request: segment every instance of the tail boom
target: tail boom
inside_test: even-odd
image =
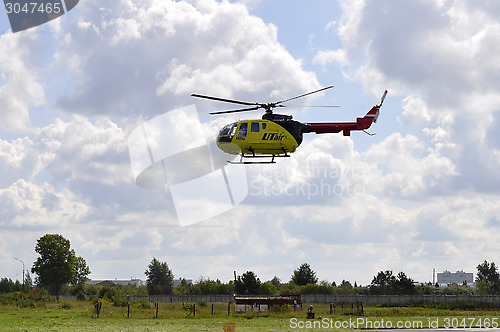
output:
[[[380,105],[376,105],[372,107],[364,117],[358,117],[355,122],[326,123],[308,123],[304,124],[303,132],[306,133],[313,132],[317,134],[330,133],[336,133],[343,132],[343,136],[350,136],[350,131],[360,130],[364,130],[369,129],[371,125],[377,121],[379,114],[380,109],[386,96],[388,92],[387,89],[383,94]]]
[[[371,124],[375,122],[378,118],[379,110],[378,106],[374,106],[366,115],[365,117],[356,119],[356,122],[350,122],[328,123],[305,123],[306,127],[304,132],[313,132],[317,134],[330,133],[336,133],[343,132],[343,136],[350,136],[350,131],[361,130],[365,130],[370,128]]]

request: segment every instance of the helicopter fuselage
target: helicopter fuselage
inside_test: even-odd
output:
[[[277,114],[263,115],[263,119],[243,120],[229,124],[220,130],[217,139],[217,146],[223,151],[230,154],[250,154],[281,155],[289,153],[293,153],[302,141],[303,124],[297,121],[291,120],[291,117]]]
[[[257,163],[274,163],[274,157],[289,157],[301,143],[303,138],[303,133],[314,133],[318,134],[342,132],[344,136],[350,136],[351,131],[366,131],[378,118],[380,108],[387,94],[387,89],[383,94],[380,105],[373,106],[364,117],[358,117],[355,122],[303,123],[293,120],[291,115],[275,114],[271,111],[277,107],[284,107],[283,103],[310,95],[334,87],[330,86],[291,98],[272,103],[263,103],[251,102],[194,94],[192,96],[200,98],[243,105],[248,107],[240,109],[215,112],[209,114],[224,114],[264,109],[266,113],[259,119],[238,121],[227,125],[219,131],[217,138],[217,146],[226,153],[241,156],[239,164],[254,163],[241,161],[243,158],[272,156],[271,162],[254,162]]]

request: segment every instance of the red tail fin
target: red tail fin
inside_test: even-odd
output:
[[[337,133],[342,131],[344,136],[350,136],[350,132],[354,130],[365,130],[370,128],[371,124],[375,122],[378,118],[380,109],[383,103],[388,92],[386,89],[381,99],[380,105],[373,106],[371,110],[362,118],[357,118],[355,122],[333,123],[305,123],[306,127],[303,132],[314,132],[318,134],[323,133]]]

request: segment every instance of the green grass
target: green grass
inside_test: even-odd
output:
[[[347,307],[345,312],[338,309],[330,314],[329,305],[313,304],[316,316],[316,320],[305,320],[307,304],[302,311],[288,310],[277,312],[234,314],[234,303],[231,307],[231,314],[227,316],[227,304],[214,303],[214,312],[212,316],[212,304],[196,305],[195,318],[192,311],[187,310],[190,306],[179,303],[160,303],[158,318],[155,318],[155,306],[146,302],[133,303],[130,308],[130,318],[127,317],[127,307],[116,307],[109,303],[103,303],[99,318],[96,317],[94,305],[88,302],[74,301],[60,301],[62,302],[36,303],[35,307],[19,308],[15,306],[0,306],[0,331],[218,331],[222,331],[225,324],[229,322],[235,323],[237,331],[306,331],[334,329],[340,331],[349,329],[354,322],[371,324],[376,328],[380,328],[383,320],[385,328],[389,323],[394,329],[399,321],[412,327],[438,327],[428,325],[437,323],[439,327],[445,327],[447,323],[463,327],[457,324],[464,323],[468,327],[477,327],[478,322],[484,324],[485,318],[491,323],[493,318],[500,319],[500,311],[476,310],[451,310],[435,308],[411,307],[365,307],[363,316]],[[310,325],[311,329],[294,327],[309,327]]]

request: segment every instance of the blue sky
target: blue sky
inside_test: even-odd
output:
[[[142,277],[152,256],[168,263],[176,277],[196,279],[201,277],[229,281],[235,269],[239,275],[251,269],[264,281],[277,276],[285,283],[300,264],[308,262],[321,280],[340,282],[344,279],[366,285],[381,270],[401,271],[421,282],[432,280],[432,269],[473,272],[483,260],[499,262],[500,204],[500,145],[496,128],[500,99],[498,95],[500,8],[492,2],[442,1],[274,1],[172,1],[86,0],[66,15],[43,26],[12,34],[3,7],[0,11],[0,229],[0,277],[20,278],[20,257],[29,268],[36,258],[34,247],[37,239],[47,233],[58,233],[69,239],[77,254],[87,259],[93,279]],[[240,204],[218,216],[187,227],[180,227],[170,189],[152,190],[137,186],[132,172],[128,142],[130,134],[144,123],[182,106],[196,105],[207,140],[225,124],[261,114],[245,114],[210,117],[207,112],[224,109],[227,105],[192,99],[191,92],[261,102],[281,100],[330,85],[336,86],[325,93],[305,99],[304,103],[342,105],[335,109],[283,109],[302,122],[349,121],[365,114],[389,90],[378,121],[370,130],[375,136],[354,132],[350,138],[339,135],[308,135],[296,153],[275,165],[244,166],[249,193]],[[199,206],[210,206],[214,201],[199,202]],[[182,144],[171,139],[169,147]]]

